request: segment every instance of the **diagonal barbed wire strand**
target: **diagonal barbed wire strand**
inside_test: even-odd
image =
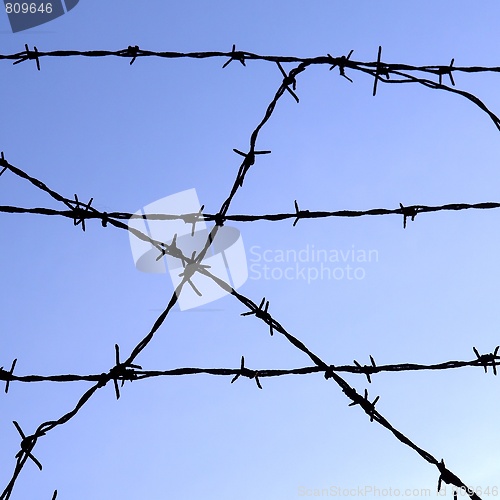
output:
[[[234,45],[231,53],[152,53],[140,50],[137,46],[119,52],[93,51],[87,52],[69,51],[39,52],[36,46],[32,52],[26,44],[26,51],[12,55],[0,55],[0,59],[15,59],[14,64],[34,59],[40,70],[40,57],[80,55],[97,57],[112,55],[132,58],[130,65],[139,57],[156,55],[162,57],[193,57],[200,58],[225,56],[230,58],[224,66],[237,59],[244,65],[247,59],[261,59],[275,62],[283,76],[283,81],[267,109],[264,117],[252,133],[248,153],[234,150],[244,158],[230,193],[214,220],[216,224],[210,233],[204,248],[195,258],[194,252],[190,261],[183,263],[185,267],[184,278],[174,292],[166,308],[157,319],[149,333],[136,346],[126,361],[120,363],[118,346],[116,346],[116,364],[108,372],[101,375],[101,379],[81,397],[75,407],[59,419],[41,424],[33,435],[25,436],[18,423],[13,422],[22,438],[20,451],[16,456],[17,461],[12,478],[0,498],[7,500],[11,495],[15,482],[26,462],[30,459],[41,469],[41,465],[31,453],[38,439],[54,428],[65,423],[75,416],[96,391],[113,379],[117,398],[119,397],[118,380],[124,381],[133,375],[133,371],[141,367],[132,363],[153,338],[177,300],[182,288],[194,273],[198,272],[211,278],[235,297],[250,310],[242,315],[254,315],[269,325],[271,336],[274,330],[285,336],[293,346],[305,353],[325,375],[326,380],[332,378],[351,401],[351,405],[358,405],[374,420],[392,432],[398,440],[411,447],[430,463],[436,465],[440,473],[438,487],[444,482],[459,487],[465,487],[464,483],[446,468],[443,459],[440,463],[430,454],[416,445],[388,422],[375,408],[378,397],[370,403],[366,390],[363,398],[350,385],[298,339],[289,333],[268,312],[269,302],[262,301],[260,306],[234,290],[226,283],[210,273],[201,263],[218,230],[224,223],[230,204],[238,189],[242,187],[245,176],[255,161],[256,155],[270,153],[270,151],[256,151],[256,142],[259,132],[271,116],[279,99],[287,92],[298,102],[296,93],[296,76],[312,64],[330,64],[332,69],[338,66],[340,75],[352,81],[345,73],[345,68],[364,71],[374,77],[374,96],[378,81],[388,83],[392,72],[401,70],[431,73],[439,77],[439,84],[428,80],[402,74],[403,79],[400,83],[412,82],[457,93],[467,98],[486,112],[499,128],[499,120],[480,100],[470,94],[442,85],[442,75],[448,75],[453,83],[452,72],[460,69],[452,67],[454,61],[448,66],[396,68],[381,62],[381,47],[376,63],[361,63],[349,60],[352,50],[348,56],[307,59],[287,59],[270,56],[258,56],[243,52],[236,52]],[[47,192],[56,200],[64,203],[74,214],[75,225],[81,224],[85,231],[85,218],[76,218],[76,213],[95,211],[89,204],[82,204],[75,194],[75,201],[69,201],[41,184],[33,183],[38,187]],[[280,62],[301,62],[286,75]],[[406,226],[406,217],[414,218],[416,211],[409,211],[400,205]],[[244,367],[243,357],[240,372],[233,378],[233,382],[241,375],[253,373]],[[469,489],[469,497],[475,499],[480,498]],[[114,219],[112,225],[119,227],[123,224]],[[2,164],[1,176],[8,167]],[[258,386],[261,387],[257,375],[253,374]],[[498,71],[493,68],[483,68],[484,71]],[[165,248],[160,246],[159,251],[166,253]],[[23,177],[33,182],[26,173]],[[496,357],[491,366],[496,367]],[[299,212],[297,204],[295,218]],[[106,221],[102,217],[103,227]]]

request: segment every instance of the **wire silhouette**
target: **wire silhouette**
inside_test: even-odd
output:
[[[425,460],[436,467],[439,474],[437,487],[439,491],[443,482],[465,490],[472,500],[480,497],[457,476],[447,468],[443,459],[439,461],[393,426],[376,408],[379,396],[370,401],[366,388],[362,396],[338,374],[343,372],[364,375],[371,384],[371,377],[376,373],[425,370],[442,370],[467,367],[491,367],[495,376],[500,362],[499,345],[490,353],[482,355],[473,347],[476,358],[469,361],[450,361],[430,365],[404,363],[378,366],[371,355],[369,365],[362,365],[355,359],[352,365],[337,365],[328,363],[312,351],[297,337],[288,331],[270,312],[270,302],[263,298],[259,304],[238,292],[227,283],[216,276],[202,262],[217,233],[227,220],[243,222],[293,220],[293,227],[302,219],[333,217],[358,217],[368,215],[402,215],[405,229],[408,217],[413,221],[417,214],[441,211],[500,208],[500,203],[490,202],[472,204],[458,203],[437,206],[415,205],[389,209],[321,211],[300,210],[296,199],[293,212],[259,215],[229,215],[231,203],[258,157],[272,152],[256,149],[259,133],[273,115],[277,103],[285,94],[291,96],[298,104],[297,77],[311,65],[328,65],[330,70],[337,68],[341,77],[353,82],[347,71],[351,74],[357,71],[370,75],[374,80],[372,94],[376,96],[379,83],[415,83],[430,88],[458,94],[470,101],[487,114],[500,131],[500,119],[476,96],[456,88],[454,74],[463,73],[500,72],[500,67],[457,67],[452,59],[449,65],[418,66],[382,62],[382,47],[378,48],[377,59],[373,62],[362,62],[351,59],[353,50],[346,56],[334,57],[330,55],[306,58],[259,55],[244,51],[237,51],[234,44],[230,52],[158,52],[143,50],[136,46],[116,51],[85,51],[63,50],[45,52],[25,46],[25,50],[16,54],[0,55],[0,60],[13,61],[14,66],[33,59],[40,71],[42,58],[57,57],[119,57],[129,59],[130,65],[142,57],[207,59],[211,58],[225,58],[224,69],[234,60],[246,67],[248,61],[259,60],[275,64],[282,77],[282,81],[261,120],[251,134],[247,153],[234,148],[235,153],[243,158],[230,191],[216,214],[203,213],[203,206],[198,212],[180,215],[166,214],[147,214],[147,218],[161,220],[181,219],[187,224],[192,224],[192,234],[198,222],[207,221],[215,223],[202,250],[187,256],[177,247],[175,237],[170,245],[153,239],[122,222],[135,218],[133,214],[122,212],[101,212],[92,206],[93,197],[87,203],[81,202],[76,193],[72,199],[58,193],[20,168],[8,163],[2,151],[0,159],[0,175],[13,174],[27,181],[66,207],[62,210],[0,206],[0,212],[12,214],[33,214],[71,218],[74,225],[86,229],[86,221],[98,219],[104,228],[110,226],[131,231],[137,237],[152,244],[158,251],[158,259],[167,254],[180,260],[183,267],[182,280],[149,331],[136,345],[125,360],[121,360],[119,345],[115,345],[115,362],[108,371],[100,374],[24,375],[15,374],[17,359],[13,361],[9,370],[0,367],[0,381],[4,381],[7,394],[12,383],[57,382],[87,381],[93,384],[83,394],[73,408],[57,419],[41,423],[32,434],[27,434],[17,421],[12,422],[21,438],[20,449],[15,456],[15,464],[11,478],[0,496],[0,500],[10,499],[17,480],[26,463],[31,460],[41,471],[43,465],[33,453],[38,440],[55,428],[72,420],[98,390],[113,382],[117,400],[124,383],[155,377],[206,374],[218,376],[231,376],[231,384],[243,377],[255,380],[257,387],[262,390],[262,378],[323,372],[325,380],[333,380],[350,401],[349,406],[359,406],[371,420],[388,429],[398,440],[415,451]],[[242,316],[254,316],[267,325],[270,335],[281,334],[297,349],[304,353],[313,365],[291,369],[249,369],[242,355],[239,368],[199,368],[187,367],[168,370],[146,370],[135,363],[136,358],[148,346],[174,306],[186,283],[196,289],[191,279],[197,273],[207,276],[247,308]],[[284,62],[297,64],[287,73],[283,67]],[[444,76],[449,78],[452,87],[443,84]],[[52,499],[56,498],[58,493],[55,489]]]
[[[461,360],[455,360],[432,364],[401,363],[395,364],[377,365],[372,356],[370,365],[362,365],[357,361],[353,359],[353,365],[328,365],[328,372],[342,372],[365,375],[371,384],[371,375],[384,372],[423,371],[444,370],[468,367],[482,367],[487,374],[487,367],[492,367],[494,375],[497,375],[496,367],[500,365],[500,357],[497,346],[493,352],[482,355],[477,354],[477,358],[469,361]],[[166,370],[144,370],[137,365],[128,367],[120,373],[114,372],[114,381],[133,381],[157,377],[190,375],[197,374],[206,374],[220,376],[247,376],[253,371],[246,368],[205,368],[185,367]],[[74,382],[78,381],[99,382],[105,379],[103,373],[97,374],[80,375],[74,374],[44,375],[17,375],[13,373],[18,359],[14,359],[10,371],[0,367],[0,381],[6,382],[5,393],[9,390],[10,381],[23,382]],[[268,378],[286,375],[303,375],[327,371],[322,367],[316,365],[289,369],[260,369],[252,372],[258,373],[261,378]]]

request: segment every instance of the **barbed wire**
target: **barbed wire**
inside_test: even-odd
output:
[[[484,209],[500,208],[498,203],[452,204],[435,207],[420,205],[402,206],[398,209],[375,209],[364,211],[315,212],[300,209],[296,200],[294,213],[259,215],[228,215],[229,208],[237,192],[243,185],[246,176],[259,155],[269,154],[270,150],[257,150],[257,140],[260,132],[273,114],[280,98],[287,93],[298,103],[297,77],[311,65],[324,64],[339,70],[339,75],[352,82],[345,70],[360,71],[374,78],[372,95],[376,96],[378,83],[417,83],[429,88],[442,90],[460,95],[473,103],[489,116],[500,131],[500,120],[482,101],[472,94],[455,88],[454,73],[500,72],[500,67],[456,67],[453,59],[448,66],[415,66],[385,63],[381,61],[382,47],[378,49],[377,61],[373,62],[359,62],[351,59],[352,51],[346,56],[334,57],[330,55],[311,58],[264,56],[237,50],[234,44],[231,52],[196,52],[190,53],[145,51],[134,45],[120,51],[58,51],[44,52],[25,46],[25,51],[14,54],[0,55],[0,60],[12,60],[15,65],[33,59],[39,71],[42,57],[105,57],[112,56],[129,58],[132,65],[138,58],[147,57],[203,59],[217,57],[226,57],[225,68],[233,61],[238,61],[245,67],[248,60],[260,60],[275,63],[282,77],[282,82],[267,107],[263,117],[251,134],[248,151],[233,150],[243,158],[229,194],[217,214],[203,214],[203,207],[195,214],[175,215],[176,219],[182,219],[194,229],[197,222],[204,220],[215,222],[201,251],[185,257],[173,241],[170,245],[153,239],[139,231],[124,224],[122,220],[133,218],[133,214],[100,212],[92,206],[93,198],[84,204],[75,193],[73,200],[62,196],[42,182],[9,163],[2,152],[0,160],[0,176],[8,171],[28,181],[56,201],[64,204],[67,209],[59,211],[43,208],[0,207],[0,211],[8,213],[36,213],[42,215],[57,215],[70,218],[85,231],[85,220],[100,219],[103,227],[112,226],[130,231],[137,237],[152,244],[159,252],[159,258],[166,254],[180,259],[183,267],[182,279],[167,304],[146,335],[139,341],[125,360],[121,362],[119,346],[115,344],[115,364],[106,372],[95,375],[31,375],[19,376],[14,374],[16,359],[9,370],[0,369],[0,380],[5,382],[5,393],[11,382],[50,382],[88,381],[94,383],[79,399],[73,408],[58,419],[41,423],[32,434],[26,434],[19,423],[15,420],[14,425],[21,438],[20,451],[15,455],[16,461],[11,479],[0,496],[0,500],[9,500],[19,476],[26,463],[31,460],[40,470],[43,464],[32,454],[38,439],[72,419],[98,390],[112,381],[117,400],[124,382],[169,375],[206,374],[232,376],[233,383],[241,376],[253,379],[261,390],[261,378],[292,374],[323,373],[325,379],[334,381],[350,401],[350,406],[359,406],[370,418],[390,431],[399,441],[413,449],[425,460],[438,468],[438,492],[443,482],[466,490],[471,499],[478,500],[478,495],[446,467],[443,459],[439,461],[393,426],[375,407],[379,397],[370,402],[367,389],[362,396],[338,374],[344,372],[364,374],[371,383],[371,375],[382,372],[447,369],[468,366],[482,366],[486,372],[490,365],[495,376],[499,358],[497,346],[493,352],[482,355],[473,347],[477,359],[470,361],[451,361],[434,365],[399,364],[378,366],[370,355],[371,365],[362,365],[355,360],[353,365],[329,365],[280,324],[269,312],[269,301],[262,299],[259,305],[210,272],[203,260],[219,229],[229,220],[249,221],[294,219],[294,226],[301,219],[340,216],[348,217],[396,214],[403,215],[403,226],[406,227],[407,218],[413,220],[418,213],[446,210]],[[270,336],[276,333],[284,336],[292,346],[301,351],[313,362],[315,366],[283,370],[253,370],[246,367],[243,355],[238,369],[182,368],[161,371],[145,370],[134,362],[141,352],[148,346],[176,303],[186,282],[196,290],[191,278],[197,273],[207,276],[246,307],[243,316],[255,316],[269,327]],[[281,63],[293,63],[298,64],[287,73]],[[419,73],[436,77],[438,82],[415,75]],[[452,87],[442,84],[443,76],[449,76]]]
[[[431,364],[402,363],[396,364],[376,365],[374,358],[370,355],[371,365],[362,365],[355,360],[353,365],[329,365],[326,371],[321,367],[316,365],[289,369],[266,369],[250,370],[242,365],[238,368],[204,368],[186,367],[163,370],[144,370],[136,365],[136,368],[129,366],[123,373],[114,373],[117,381],[133,381],[158,377],[203,374],[221,376],[239,376],[267,378],[277,377],[285,375],[302,375],[318,373],[342,372],[365,375],[371,384],[371,375],[384,372],[396,372],[442,370],[470,367],[483,367],[486,374],[488,367],[492,367],[494,376],[498,374],[496,367],[500,366],[499,345],[490,353],[480,355],[475,346],[473,349],[477,358],[469,361],[457,360]],[[5,393],[8,393],[10,382],[75,382],[79,381],[100,382],[109,375],[105,373],[84,375],[71,374],[49,375],[17,375],[13,373],[17,362],[15,358],[9,371],[0,366],[0,381],[6,382]]]
[[[329,211],[297,210],[293,212],[256,215],[246,214],[227,214],[222,217],[218,214],[213,214],[201,212],[180,214],[145,213],[140,215],[124,212],[106,212],[82,210],[84,204],[69,210],[59,210],[41,207],[35,207],[31,208],[0,205],[0,212],[14,214],[30,214],[64,217],[79,221],[100,219],[104,227],[110,219],[117,221],[122,220],[141,219],[165,221],[170,220],[181,220],[192,225],[202,221],[209,222],[244,222],[293,220],[294,227],[300,219],[317,219],[335,217],[346,217],[350,218],[366,216],[395,215],[403,215],[403,226],[407,227],[405,219],[410,218],[414,220],[417,214],[443,211],[486,210],[500,208],[500,202],[482,202],[480,203],[452,203],[436,206],[420,205],[409,205],[394,209],[378,208],[363,210],[341,210]]]
[[[449,64],[443,65],[413,65],[397,63],[385,63],[381,61],[382,47],[378,49],[377,61],[371,62],[363,62],[352,60],[353,49],[347,56],[333,57],[329,54],[321,56],[309,57],[262,55],[246,51],[236,50],[235,44],[230,52],[216,51],[182,52],[174,51],[156,51],[140,49],[137,45],[114,51],[108,50],[67,50],[39,51],[36,46],[31,51],[26,43],[25,50],[20,52],[9,54],[0,54],[0,60],[11,60],[16,64],[30,60],[35,60],[46,57],[96,57],[100,58],[107,57],[118,57],[131,59],[130,64],[134,63],[137,58],[152,57],[171,59],[189,58],[196,59],[221,58],[227,59],[222,68],[226,68],[232,61],[239,61],[244,67],[250,60],[285,63],[327,64],[340,70],[361,68],[375,71],[378,77],[386,75],[386,71],[416,71],[436,75],[441,85],[443,75],[448,75],[452,84],[454,85],[453,73],[458,72],[471,73],[500,72],[500,66],[487,67],[481,66],[472,66],[466,67],[456,66],[453,58]]]
[[[3,152],[1,152],[0,161],[1,175],[8,170],[46,192],[54,199],[63,203],[70,210],[59,210],[47,208],[29,208],[0,205],[0,212],[15,214],[34,214],[50,216],[59,216],[72,219],[75,225],[80,225],[85,232],[85,220],[99,219],[104,228],[110,222],[116,227],[130,231],[137,237],[154,245],[164,254],[180,257],[184,262],[190,259],[186,256],[182,255],[180,251],[165,249],[165,243],[153,239],[129,225],[121,224],[122,220],[142,219],[153,220],[182,220],[187,224],[193,224],[193,231],[197,222],[215,222],[220,225],[227,221],[235,222],[278,221],[293,219],[293,227],[302,219],[315,219],[335,217],[353,217],[391,215],[403,215],[403,227],[406,228],[408,217],[413,221],[417,214],[442,211],[485,210],[500,208],[500,202],[484,202],[471,204],[465,203],[453,203],[435,206],[421,205],[411,205],[405,206],[400,202],[400,208],[392,209],[381,208],[362,210],[315,211],[306,209],[300,210],[297,200],[294,201],[295,212],[257,215],[243,214],[212,214],[201,212],[178,214],[159,214],[144,213],[139,215],[134,213],[120,212],[102,212],[91,206],[94,197],[86,204],[79,201],[77,193],[74,200],[69,199],[48,188],[44,183],[11,164],[6,160]]]
[[[276,63],[284,78],[283,82],[285,90],[299,103],[299,98],[295,92],[296,88],[296,76],[310,65],[330,65],[330,70],[338,68],[340,75],[352,83],[352,79],[346,75],[346,69],[357,71],[367,74],[374,78],[373,90],[372,95],[376,95],[379,82],[384,83],[416,83],[432,89],[438,89],[457,94],[471,101],[491,118],[496,127],[500,130],[500,120],[481,100],[471,93],[455,88],[454,73],[495,73],[500,72],[500,67],[472,66],[454,66],[454,57],[448,65],[427,65],[421,66],[404,64],[386,63],[381,60],[382,46],[378,47],[377,61],[365,62],[352,60],[353,49],[349,54],[335,57],[331,55],[304,58],[285,56],[261,55],[244,51],[237,51],[234,44],[230,52],[211,51],[207,52],[191,52],[153,51],[140,49],[137,45],[116,51],[104,50],[91,50],[85,51],[71,50],[39,51],[35,45],[32,51],[26,43],[25,50],[17,53],[9,54],[0,54],[0,60],[13,60],[14,65],[33,59],[40,71],[40,59],[46,57],[114,57],[129,58],[131,66],[137,58],[152,57],[171,59],[189,58],[193,59],[226,58],[227,60],[221,67],[225,68],[233,61],[238,61],[246,67],[246,61],[255,60]],[[300,63],[297,68],[286,74],[280,63]],[[412,73],[436,76],[438,82],[417,76]],[[443,76],[448,76],[452,87],[443,84]],[[391,75],[399,78],[391,79]]]

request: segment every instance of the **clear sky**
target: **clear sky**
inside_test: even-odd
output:
[[[11,499],[49,499],[57,487],[59,499],[235,499],[290,500],[318,490],[399,490],[429,489],[435,497],[438,471],[350,403],[335,383],[317,374],[263,379],[260,391],[253,380],[201,375],[157,378],[125,384],[118,402],[111,383],[96,393],[74,419],[40,439],[33,453],[45,468],[26,464]],[[217,212],[235,180],[241,160],[232,148],[247,152],[250,136],[282,81],[277,65],[262,61],[234,62],[222,71],[223,59],[192,60],[136,59],[71,57],[41,59],[41,72],[32,60],[15,66],[0,60],[1,90],[0,148],[8,161],[67,197],[77,195],[100,210],[134,212],[164,197],[192,188],[209,214]],[[474,359],[473,346],[485,354],[499,345],[498,210],[422,213],[403,230],[402,215],[311,220],[227,224],[240,230],[247,257],[249,277],[239,291],[258,304],[265,295],[270,312],[283,326],[329,364],[368,364],[371,354],[378,364],[427,363]],[[351,83],[324,65],[307,69],[297,80],[298,103],[285,94],[258,139],[257,148],[273,152],[258,158],[231,204],[230,215],[293,212],[295,199],[303,210],[396,208],[400,205],[500,202],[498,166],[500,133],[485,113],[460,96],[412,85],[379,85],[377,96],[372,98],[373,78],[348,70]],[[40,51],[140,48],[161,51],[229,51],[231,47],[264,55],[341,56],[352,50],[355,61],[375,61],[380,44],[385,62],[421,65],[499,65],[498,2],[290,1],[145,2],[81,0],[73,10],[51,22],[13,35],[5,12],[0,13],[0,53],[11,54],[36,45]],[[17,357],[16,375],[99,374],[113,367],[115,342],[125,357],[147,333],[175,290],[168,275],[141,273],[135,268],[127,232],[87,220],[85,233],[68,218],[0,214],[0,365],[8,369]],[[380,394],[377,409],[397,428],[475,488],[500,487],[497,378],[477,367],[452,370],[377,374],[369,386],[364,375],[346,374],[345,379],[361,393],[368,387],[371,399]],[[136,363],[151,371],[182,367],[238,368],[242,354],[249,369],[311,367],[311,360],[253,316],[241,317],[246,308],[230,295],[209,304],[182,312],[177,305]],[[2,491],[12,473],[20,441],[13,419],[29,434],[43,421],[57,419],[73,407],[89,383],[15,383],[0,398],[0,481]],[[360,270],[355,278],[305,280],[287,267],[321,270],[321,262],[293,262],[291,256],[316,250],[354,255],[371,252],[371,261],[351,263]],[[0,205],[65,208],[8,171],[0,179]],[[478,95],[494,112],[500,113],[498,75],[454,75],[457,87]],[[326,263],[345,272],[346,262]]]

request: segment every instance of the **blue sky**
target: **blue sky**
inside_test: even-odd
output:
[[[44,466],[43,473],[28,462],[11,498],[49,498],[57,487],[60,498],[294,499],[307,490],[332,488],[429,489],[436,496],[437,470],[375,423],[320,374],[263,379],[261,391],[252,380],[202,375],[153,379],[126,384],[117,402],[111,384],[97,393],[74,419],[39,440],[34,453]],[[193,187],[209,213],[215,213],[230,190],[242,159],[232,149],[248,150],[249,138],[282,80],[275,64],[249,60],[245,68],[235,61],[222,71],[224,59],[192,60],[138,59],[131,67],[125,58],[42,58],[40,73],[32,60],[15,66],[0,60],[2,79],[0,147],[8,161],[69,198],[76,194],[100,210],[133,212],[164,197]],[[369,363],[369,354],[379,363],[428,363],[473,359],[472,345],[485,354],[498,345],[498,213],[486,210],[421,214],[403,230],[402,216],[367,217],[273,222],[231,223],[240,230],[250,266],[259,255],[306,249],[376,251],[377,260],[362,264],[363,280],[257,279],[253,273],[239,291],[258,304],[265,295],[274,318],[330,364]],[[285,94],[258,139],[257,148],[273,151],[257,160],[229,209],[232,215],[293,212],[295,199],[303,210],[396,208],[400,205],[499,201],[498,179],[499,133],[489,118],[471,103],[457,96],[412,85],[380,85],[374,99],[371,77],[350,71],[354,84],[323,67],[311,67],[298,77],[299,104]],[[498,65],[498,5],[494,2],[363,2],[187,2],[173,6],[161,1],[137,2],[82,0],[69,14],[40,27],[12,35],[5,13],[0,15],[1,54],[20,52],[26,43],[39,49],[118,50],[134,44],[149,50],[194,51],[229,51],[233,43],[241,50],[267,55],[338,56],[353,50],[353,60],[374,61],[380,44],[385,62],[415,64]],[[140,273],[135,269],[127,233],[89,220],[85,234],[65,218],[1,214],[0,220],[2,276],[0,367],[18,358],[16,374],[102,373],[113,365],[115,342],[125,357],[149,330],[174,291],[169,276]],[[344,376],[361,394],[367,386],[371,398],[381,395],[377,408],[391,423],[475,488],[499,487],[496,378],[476,367],[438,372],[383,373],[372,377],[371,386],[361,374]],[[147,370],[191,366],[237,368],[243,354],[250,369],[308,367],[310,360],[256,318],[239,316],[246,309],[229,295],[199,310],[173,310],[151,344],[136,361]],[[4,486],[11,475],[20,440],[11,420],[15,420],[30,434],[43,421],[56,419],[71,409],[89,384],[14,383],[0,399],[0,480]],[[8,171],[0,180],[0,205],[62,207]],[[456,87],[475,93],[495,112],[500,112],[497,77],[493,75],[455,75]],[[296,263],[270,262],[277,275]]]

